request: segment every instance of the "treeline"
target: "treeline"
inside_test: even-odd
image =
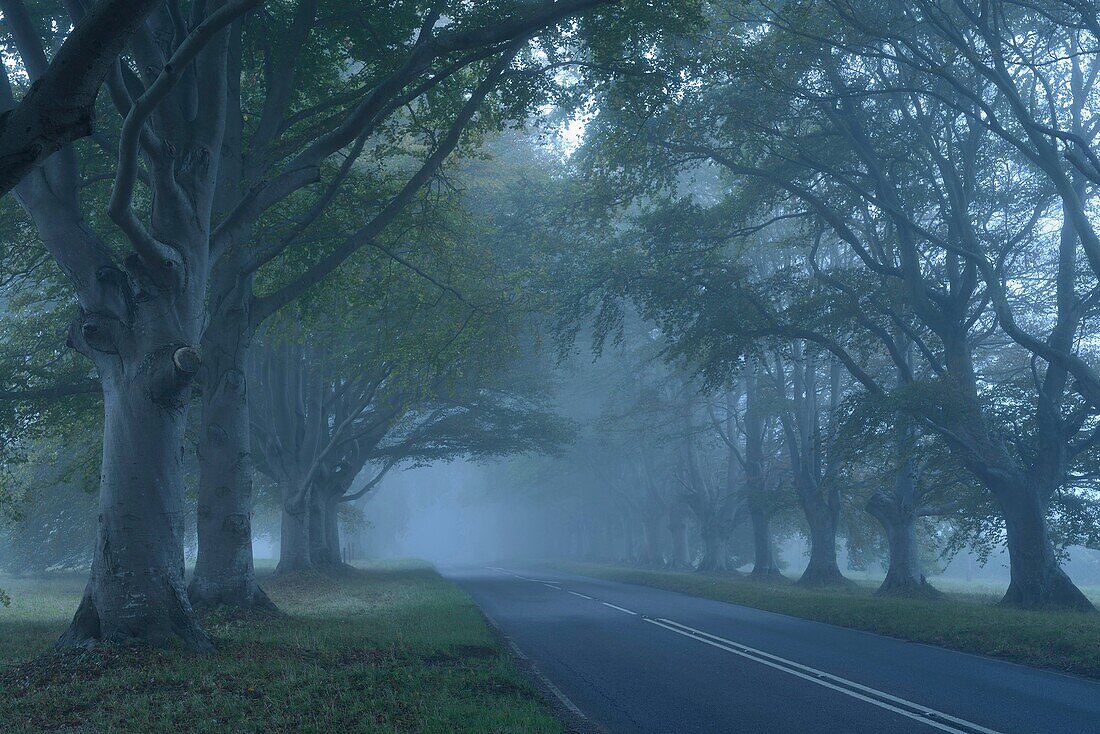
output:
[[[655,328],[670,372],[661,389],[680,397],[677,439],[643,425],[637,430],[665,454],[666,481],[698,517],[705,541],[704,566],[716,566],[713,538],[742,512],[752,515],[762,573],[769,573],[766,519],[774,485],[785,487],[799,509],[811,549],[804,582],[841,582],[835,560],[838,517],[852,495],[880,525],[891,549],[885,590],[930,594],[917,562],[917,528],[943,516],[976,541],[1006,546],[1012,577],[1004,602],[1030,608],[1093,608],[1060,565],[1061,550],[1071,543],[1097,547],[1097,449],[1100,442],[1100,398],[1096,357],[1100,251],[1096,214],[1098,73],[1097,6],[1090,2],[824,2],[708,4],[703,31],[684,44],[673,38],[652,50],[668,72],[655,78],[606,79],[603,94],[612,99],[589,124],[583,162],[591,196],[602,201],[597,220],[610,223],[600,237],[585,239],[564,329],[569,334],[581,314],[596,314],[596,341],[620,336],[632,311]]]
[[[959,550],[987,556],[1000,545],[1003,526],[981,489],[936,438],[925,434],[893,404],[874,401],[861,392],[836,359],[801,342],[775,343],[724,383],[709,382],[681,359],[668,363],[659,331],[632,315],[623,333],[623,346],[597,360],[601,385],[592,389],[609,395],[597,411],[577,420],[588,427],[563,460],[530,459],[535,487],[542,487],[553,519],[548,552],[561,557],[735,575],[742,568],[754,580],[781,581],[793,572],[800,585],[819,587],[848,585],[840,559],[843,550],[848,564],[868,568],[881,563],[887,572],[878,592],[883,595],[939,598],[925,575],[943,568]]]
[[[354,479],[368,463],[380,472],[395,464],[458,455],[482,455],[556,443],[559,426],[537,410],[537,391],[506,383],[518,333],[508,325],[511,285],[502,281],[490,247],[482,223],[464,210],[450,175],[457,160],[474,157],[485,138],[522,123],[562,92],[555,70],[600,45],[613,56],[637,33],[680,22],[682,11],[643,4],[626,10],[598,0],[469,3],[215,2],[109,3],[87,12],[81,3],[53,4],[13,0],[3,3],[5,63],[0,98],[12,121],[36,113],[31,142],[15,140],[14,196],[4,199],[3,299],[6,319],[2,356],[5,468],[27,458],[38,440],[61,440],[63,429],[101,435],[97,524],[87,591],[60,645],[80,647],[110,640],[212,649],[194,608],[201,605],[270,606],[255,580],[252,550],[255,470],[279,495],[285,568],[335,561],[334,507],[370,489]],[[185,518],[193,501],[198,521],[195,579],[184,585]],[[66,127],[79,93],[103,80],[103,95]],[[132,13],[126,23],[103,22],[102,13]]]
[[[1100,232],[1096,227],[1098,35],[1096,5],[1089,0],[725,2],[292,2],[105,3],[85,15],[83,6],[4,0],[3,147],[14,196],[3,199],[0,285],[5,321],[0,356],[3,464],[20,495],[40,483],[72,485],[87,461],[72,454],[86,444],[99,454],[96,524],[88,589],[62,645],[133,639],[210,650],[196,605],[268,606],[254,575],[252,512],[263,505],[280,515],[283,570],[338,563],[338,508],[369,491],[389,468],[439,459],[561,449],[568,426],[546,410],[549,381],[532,356],[552,336],[565,352],[590,337],[599,350],[638,350],[595,439],[577,443],[568,471],[557,468],[555,511],[575,519],[579,542],[628,542],[646,558],[719,570],[750,554],[735,546],[746,536],[761,575],[775,576],[775,533],[803,531],[812,547],[806,583],[840,583],[838,535],[851,545],[871,517],[890,546],[888,589],[931,596],[920,562],[921,544],[1007,548],[1012,572],[1006,604],[1092,609],[1059,562],[1065,546],[1098,544],[1097,448],[1100,443],[1100,382],[1095,351],[1100,288]],[[518,171],[508,152],[508,128],[564,121],[576,139]],[[195,578],[184,586],[185,519],[193,506],[198,530]],[[135,24],[104,28],[102,12],[130,8]],[[101,78],[93,132],[81,105]],[[679,527],[695,527],[702,553],[694,558]],[[27,460],[59,455],[49,476]],[[0,508],[18,514],[22,504],[0,492]],[[621,493],[621,518],[604,510]]]

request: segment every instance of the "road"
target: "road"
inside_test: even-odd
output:
[[[981,657],[662,590],[556,572],[515,568],[442,569],[469,593],[491,621],[534,666],[561,698],[608,732],[757,732],[833,734],[934,732],[1042,734],[1100,733],[1100,683]]]

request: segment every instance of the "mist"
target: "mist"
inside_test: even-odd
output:
[[[1096,0],[74,0],[0,1],[0,732],[837,732],[1100,732],[1100,7]]]

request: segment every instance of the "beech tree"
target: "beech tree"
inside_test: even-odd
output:
[[[23,0],[4,0],[0,5],[4,22],[20,50],[27,49],[31,57],[22,59],[34,77],[34,83],[16,103],[8,77],[3,80],[9,86],[0,96],[0,194],[7,193],[36,167],[66,145],[93,132],[96,100],[104,79],[131,37],[159,4],[158,0],[103,0],[87,10],[81,2],[73,2],[70,11],[74,26],[49,61],[38,53],[42,39],[31,14]]]
[[[528,54],[531,36],[544,36],[539,46],[553,57],[577,45],[577,27],[563,21],[604,4],[607,0],[561,0],[533,3],[504,2],[471,4],[400,3],[397,10],[378,11],[381,25],[349,23],[337,4],[304,0],[264,21],[239,24],[230,43],[231,75],[226,85],[231,113],[226,117],[226,165],[219,183],[221,216],[210,237],[215,268],[209,295],[210,315],[203,342],[199,556],[190,592],[196,604],[265,605],[253,577],[248,513],[251,477],[245,359],[254,333],[271,315],[318,285],[363,247],[405,247],[388,234],[461,143],[468,128],[492,129],[528,114],[538,95],[540,64]],[[328,84],[318,85],[319,61]],[[379,45],[374,34],[382,31],[386,40]],[[245,74],[258,83],[244,85]]]
[[[168,45],[137,43],[144,64],[138,73],[120,65],[111,69],[125,116],[109,212],[130,253],[120,258],[116,247],[89,226],[79,203],[81,177],[76,150],[66,146],[20,184],[15,193],[33,220],[43,243],[71,283],[81,307],[69,330],[69,343],[95,365],[102,388],[105,414],[99,530],[88,588],[71,625],[58,644],[83,647],[102,639],[138,639],[161,645],[178,642],[194,650],[210,650],[212,645],[195,618],[183,586],[183,489],[180,463],[187,403],[191,385],[201,364],[198,349],[205,304],[208,234],[222,138],[216,123],[225,113],[220,94],[193,95],[199,85],[213,91],[226,59],[227,27],[254,4],[240,2],[198,7],[189,22],[162,9],[158,22],[182,32],[167,35]],[[15,44],[30,82],[37,81],[47,70],[44,36],[36,29],[34,34],[15,34]],[[133,203],[142,153],[154,203],[144,220]],[[202,60],[180,88],[180,74],[204,52]]]
[[[545,409],[532,385],[499,376],[506,371],[509,350],[500,341],[500,323],[493,321],[494,329],[476,328],[476,335],[466,334],[470,320],[451,322],[458,333],[431,344],[431,335],[446,318],[437,305],[424,311],[414,309],[404,315],[407,328],[388,322],[385,333],[405,332],[400,339],[371,341],[356,350],[361,359],[337,358],[312,335],[308,344],[276,342],[256,353],[252,370],[255,388],[251,394],[252,431],[260,470],[280,486],[282,513],[278,573],[341,566],[338,507],[366,496],[394,468],[464,458],[474,461],[514,454],[557,453],[569,438],[568,425]],[[376,327],[344,333],[344,344],[362,334],[383,331]],[[415,342],[417,357],[400,353]],[[415,328],[416,323],[432,323],[431,329]],[[485,351],[496,340],[496,349]]]
[[[204,466],[200,489],[200,559],[192,592],[198,601],[266,604],[252,572],[248,515],[247,417],[243,412],[243,376],[235,348],[222,352],[219,335],[254,328],[236,306],[251,306],[253,273],[298,242],[298,235],[322,215],[373,135],[402,111],[449,80],[457,82],[438,98],[444,134],[423,128],[420,160],[402,184],[378,190],[379,205],[332,249],[322,248],[298,278],[262,295],[261,319],[320,281],[392,222],[461,141],[463,131],[496,86],[529,35],[599,2],[563,2],[458,10],[408,4],[393,27],[394,45],[361,65],[356,45],[327,68],[347,85],[322,101],[294,91],[295,68],[312,31],[320,27],[315,4],[306,1],[292,11],[286,39],[279,19],[262,25],[247,12],[257,3],[195,4],[188,15],[172,2],[154,9],[147,23],[137,25],[129,59],[106,70],[111,101],[123,118],[108,212],[116,229],[108,235],[91,229],[78,202],[82,184],[76,149],[64,147],[16,191],[47,247],[77,292],[82,311],[70,330],[70,342],[97,366],[105,404],[102,521],[91,584],[63,645],[83,645],[99,639],[141,638],[159,645],[177,641],[197,651],[211,647],[180,590],[182,582],[180,448],[191,383],[201,380],[207,418],[200,445]],[[261,217],[290,198],[314,190],[332,155],[351,149],[291,230],[269,240],[266,247],[253,246],[250,235]],[[260,85],[242,85],[253,57],[245,57],[247,31],[267,26],[277,32],[256,40],[280,40],[282,46],[260,63],[268,81],[256,131],[243,125]],[[31,23],[13,38],[29,82],[36,82],[48,71],[45,33]],[[326,17],[326,32],[347,33],[348,21]],[[134,568],[133,575],[104,575],[107,567]],[[312,94],[320,89],[314,78],[307,87]]]
[[[905,25],[904,44],[881,22],[881,37],[868,32],[868,22],[896,17],[900,6],[856,12],[847,4],[824,3],[832,11],[814,15],[807,6],[751,7],[713,15],[714,23],[744,29],[692,50],[680,64],[707,72],[598,119],[596,136],[614,149],[632,134],[650,141],[649,153],[630,174],[607,168],[610,176],[652,176],[645,192],[666,185],[682,214],[685,203],[667,172],[717,171],[744,198],[739,207],[705,205],[712,225],[698,234],[682,221],[659,233],[701,243],[703,252],[721,252],[721,244],[788,221],[804,222],[802,253],[792,262],[827,291],[827,302],[856,304],[847,324],[826,325],[812,313],[793,316],[765,290],[719,286],[753,281],[752,264],[727,254],[682,265],[679,272],[713,265],[711,279],[685,278],[686,286],[649,280],[659,293],[677,292],[696,333],[740,360],[753,340],[783,336],[807,340],[836,359],[862,388],[876,395],[892,390],[891,372],[869,368],[866,344],[887,357],[897,370],[914,372],[925,401],[907,404],[924,426],[936,432],[999,504],[1013,568],[1006,604],[1092,608],[1059,568],[1047,522],[1060,495],[1074,493],[1071,467],[1094,449],[1094,419],[1089,393],[1090,354],[1077,335],[1088,332],[1095,276],[1077,266],[1078,243],[1091,238],[1069,194],[1040,160],[993,126],[1012,101],[971,53],[959,52],[923,66],[896,57],[894,44],[928,50],[953,12],[968,16],[963,3],[942,14],[930,4],[919,4],[927,16]],[[1009,432],[989,385],[1005,384],[1000,369],[1009,358],[1032,363],[1028,428]],[[1056,65],[1071,81],[1079,64],[1079,92],[1088,96],[1087,60]],[[911,340],[921,363],[916,369],[903,363],[904,340]],[[1051,309],[1014,283],[1040,283]],[[1056,235],[1042,225],[1052,216],[1062,223]],[[721,214],[738,215],[721,235]],[[1005,94],[991,107],[982,94]],[[1011,4],[992,3],[991,18]],[[1078,188],[1079,205],[1091,193]]]

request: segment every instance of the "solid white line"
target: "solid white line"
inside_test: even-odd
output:
[[[637,616],[638,613],[610,603],[606,602],[600,602],[605,606],[615,609],[622,612]]]
[[[902,715],[937,729],[955,734],[968,734],[975,731],[984,734],[1000,734],[995,731],[970,722],[828,673],[687,626],[667,619],[644,618],[645,621],[695,640],[768,666],[786,673]],[[912,712],[838,685],[831,681],[916,709],[919,713]],[[941,719],[966,728],[961,729],[934,719]]]
[[[530,673],[570,711],[581,720],[588,721],[588,717],[556,686],[546,677],[531,658],[520,649],[513,639],[505,635],[495,620],[485,614],[486,618],[489,622],[506,641],[512,651],[517,657],[526,662]]]
[[[570,594],[586,599],[591,600],[594,598],[581,593],[569,590],[567,590]]]
[[[746,652],[761,656],[796,667],[815,676],[824,676],[868,693],[905,705],[920,709],[924,712],[932,713],[938,717],[968,727],[984,734],[1000,734],[1000,733],[969,721],[957,718],[950,715],[909,701],[841,677],[829,674],[811,667],[753,648],[730,641],[726,639],[688,626],[671,620],[662,619],[662,621],[723,643],[733,645]]]
[[[510,641],[513,650],[530,663],[530,671],[559,701],[564,706],[573,714],[584,721],[588,721],[588,718],[579,707],[552,682],[541,671],[528,656],[524,655],[514,643]]]

